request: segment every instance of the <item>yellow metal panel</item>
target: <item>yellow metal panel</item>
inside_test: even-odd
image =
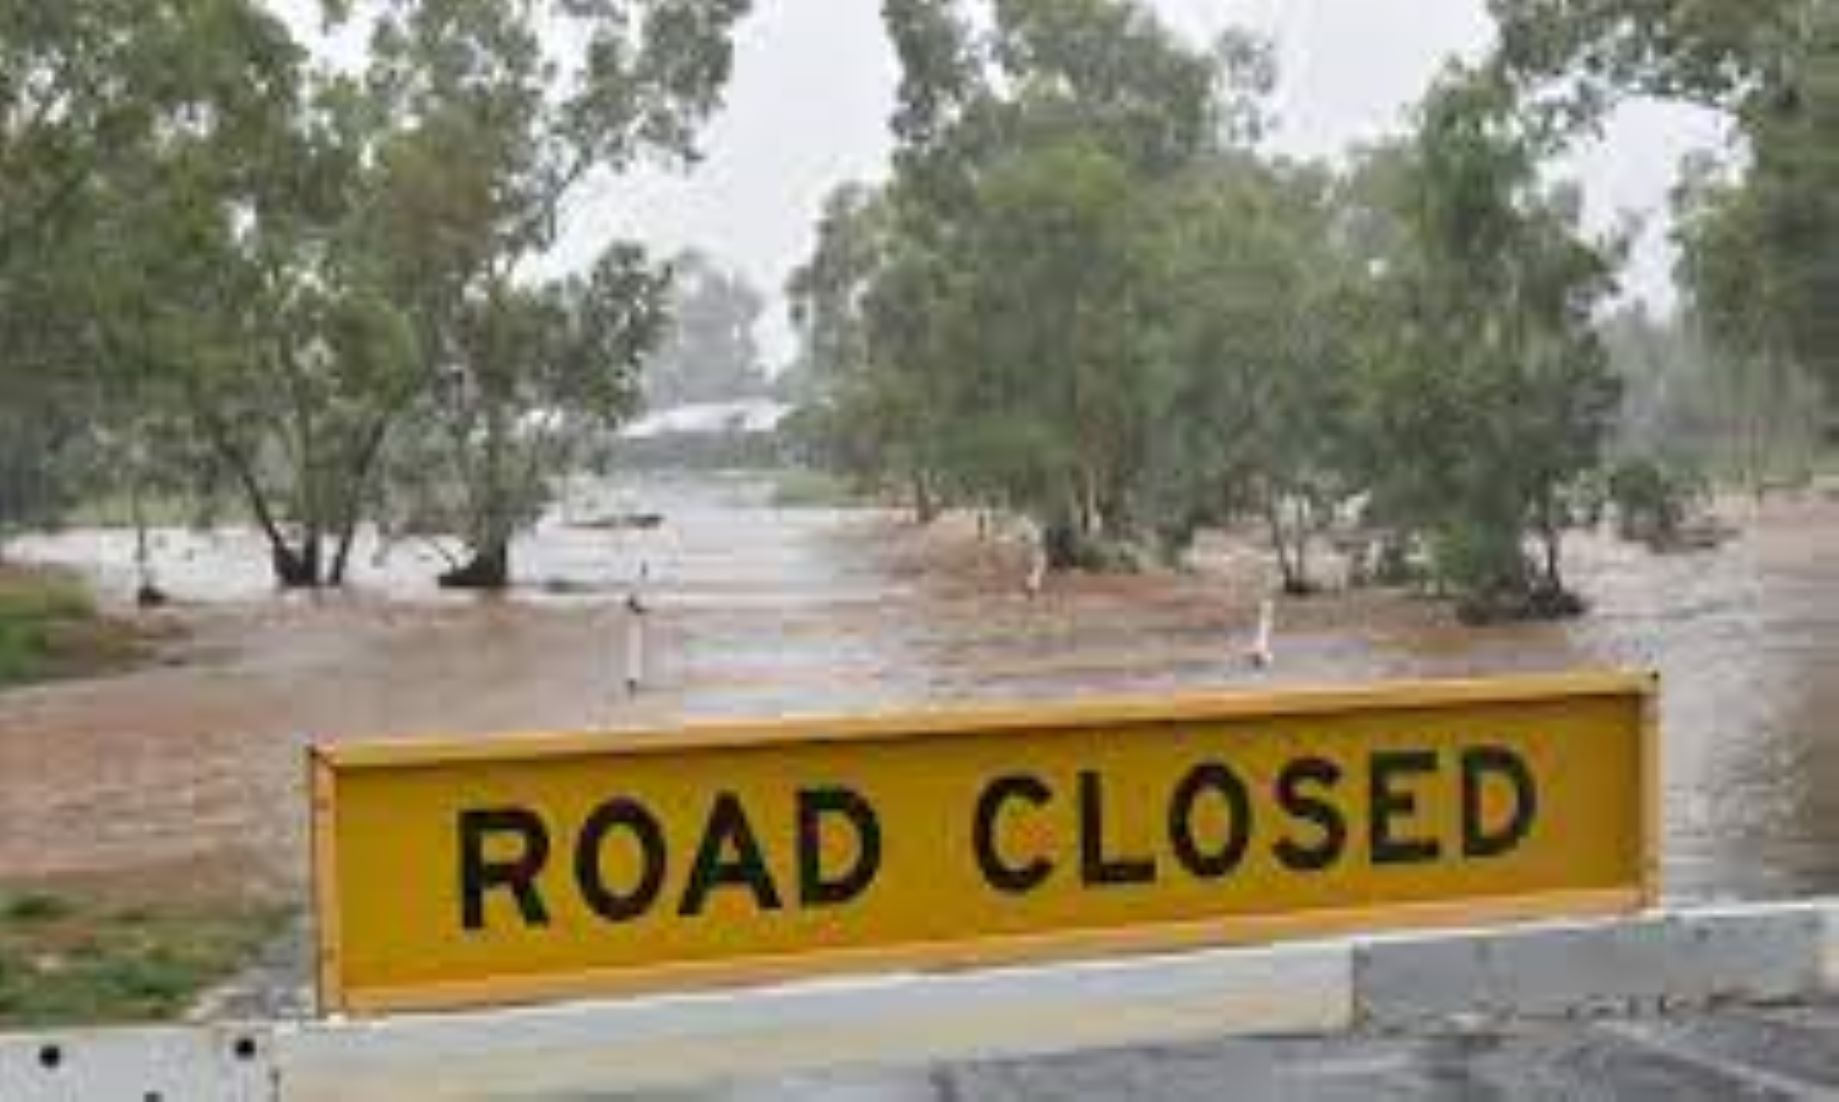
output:
[[[314,761],[324,1008],[356,1012],[731,982],[848,968],[950,965],[1159,948],[1431,923],[1635,909],[1652,892],[1653,766],[1648,678],[1587,675],[847,720],[737,724],[667,732],[324,747]],[[825,899],[822,887],[863,866],[865,833],[879,836],[874,872]],[[548,842],[541,866],[510,871],[531,854],[533,828]]]

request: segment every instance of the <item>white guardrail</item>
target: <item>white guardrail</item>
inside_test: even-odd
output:
[[[972,972],[876,976],[726,992],[643,997],[620,1001],[342,1021],[275,1022],[0,1034],[0,1098],[9,1101],[123,1099],[137,1102],[484,1098],[669,1087],[851,1067],[910,1065],[951,1058],[1009,1056],[1242,1035],[1421,1030],[1515,1019],[1645,1015],[1731,1002],[1786,1002],[1839,989],[1839,899],[1653,912],[1637,918],[1538,923],[1497,929],[1381,936]]]

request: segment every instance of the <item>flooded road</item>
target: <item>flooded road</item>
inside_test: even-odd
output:
[[[775,510],[758,482],[700,480],[636,484],[616,504],[668,514],[658,531],[598,530],[586,506],[553,520],[519,549],[518,571],[532,584],[510,599],[437,594],[428,582],[441,560],[425,547],[365,548],[355,591],[316,597],[270,593],[261,548],[250,533],[160,534],[160,580],[183,604],[160,614],[186,629],[163,663],[119,677],[14,691],[0,697],[0,879],[98,881],[129,891],[299,898],[305,864],[301,750],[310,737],[654,726],[711,715],[775,715],[1374,679],[1628,666],[1661,670],[1666,768],[1666,893],[1680,898],[1839,892],[1839,503],[1810,496],[1731,511],[1744,535],[1716,552],[1661,557],[1595,537],[1574,541],[1570,576],[1597,607],[1575,624],[1470,630],[1453,625],[1445,608],[1399,594],[1355,593],[1282,606],[1273,671],[1256,672],[1242,659],[1267,574],[1255,549],[1221,541],[1208,547],[1191,575],[1054,579],[1040,600],[1020,594],[1026,559],[1014,544],[980,541],[969,517],[921,531],[876,511]],[[20,541],[18,557],[79,565],[117,597],[132,585],[129,534],[77,532]],[[648,690],[629,699],[622,688],[625,593],[641,574],[652,626]]]

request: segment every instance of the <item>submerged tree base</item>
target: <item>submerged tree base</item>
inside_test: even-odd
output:
[[[1047,529],[1044,547],[1047,567],[1055,573],[1080,572],[1102,574],[1129,574],[1140,573],[1157,558],[1155,550],[1126,539],[1109,538],[1080,533],[1069,527],[1054,526]]]
[[[1296,599],[1305,599],[1319,595],[1323,592],[1323,586],[1307,578],[1287,578],[1282,581],[1281,590],[1284,596]]]
[[[500,547],[476,552],[471,560],[460,566],[439,575],[437,582],[442,589],[500,590],[508,587],[510,578],[508,549]]]
[[[1460,622],[1469,626],[1538,621],[1555,621],[1580,617],[1588,611],[1588,603],[1580,596],[1560,587],[1543,587],[1527,591],[1500,591],[1467,595],[1458,599],[1455,611]]]
[[[276,545],[271,550],[272,571],[277,584],[284,589],[313,589],[323,585],[317,554],[301,554],[283,545]]]

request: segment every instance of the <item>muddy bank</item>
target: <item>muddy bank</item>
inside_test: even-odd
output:
[[[121,891],[300,898],[304,865],[301,760],[309,737],[661,725],[692,716],[805,714],[915,705],[1620,665],[1655,667],[1665,676],[1668,891],[1678,897],[1839,891],[1839,627],[1839,504],[1809,498],[1736,513],[1744,535],[1713,553],[1660,557],[1603,539],[1578,540],[1570,573],[1597,608],[1577,623],[1464,629],[1440,606],[1395,593],[1338,594],[1280,607],[1275,668],[1259,673],[1243,660],[1256,604],[1270,582],[1257,549],[1228,540],[1209,543],[1194,574],[1057,579],[1034,601],[1019,590],[1025,564],[1014,546],[979,541],[968,517],[923,532],[876,512],[775,511],[757,487],[660,486],[637,495],[670,515],[664,529],[646,534],[598,531],[557,520],[525,548],[526,575],[548,582],[509,599],[438,596],[414,563],[385,564],[348,595],[276,598],[202,550],[161,580],[188,604],[170,612],[188,631],[174,666],[0,695],[0,879],[99,881]],[[651,686],[634,700],[622,690],[623,594],[642,572],[653,614]],[[29,545],[37,558],[86,562],[107,588],[121,577],[106,534],[78,533]],[[168,553],[191,537],[168,533]]]

